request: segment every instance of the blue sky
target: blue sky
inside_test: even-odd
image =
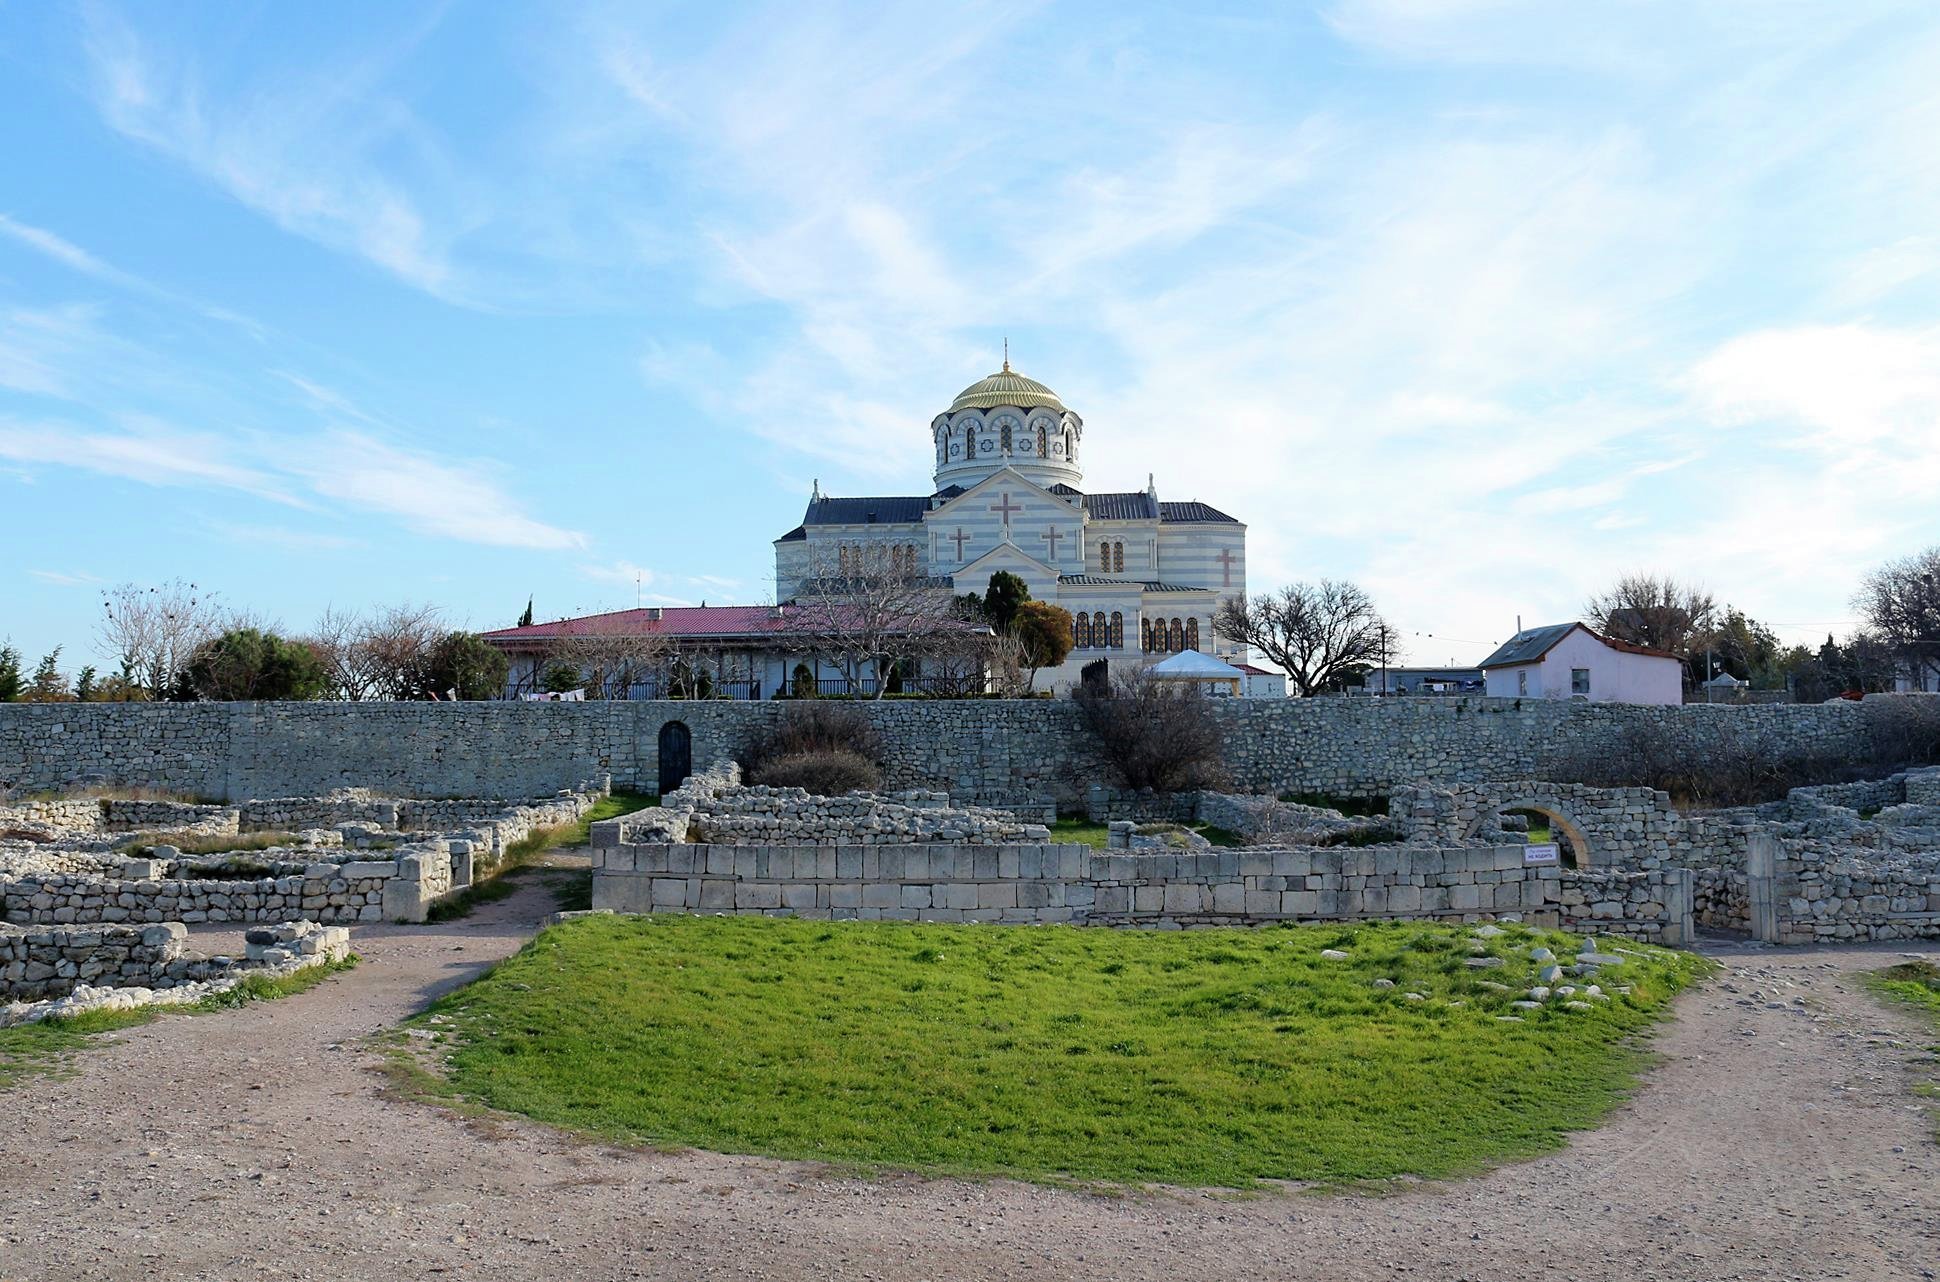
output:
[[[1330,574],[1362,581],[1426,662],[1473,661],[1524,620],[1573,618],[1587,593],[1633,568],[1689,577],[1801,640],[1844,628],[1854,579],[1875,563],[1940,541],[1940,8],[1917,2],[1512,3],[1507,0],[1345,0],[1324,6],[388,4],[72,7],[0,0],[0,637],[87,662],[103,586],[184,577],[297,632],[324,608],[432,600],[474,627],[510,624],[531,594],[541,617],[646,602],[757,602],[772,594],[770,540],[796,522],[815,476],[831,494],[923,492],[930,417],[997,363],[1000,343],[1087,419],[1087,486],[1204,499],[1248,521],[1252,587]]]

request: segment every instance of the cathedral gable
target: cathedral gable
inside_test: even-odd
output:
[[[1081,509],[1008,468],[1003,468],[924,516],[929,530],[931,565],[944,573],[955,567],[966,567],[995,548],[1008,544],[1059,573],[1082,567],[1084,519]]]

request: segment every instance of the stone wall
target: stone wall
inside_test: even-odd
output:
[[[749,739],[783,715],[784,704],[718,701],[576,703],[0,704],[0,789],[18,793],[96,783],[232,798],[313,794],[359,785],[402,796],[531,796],[609,774],[620,786],[657,790],[659,730],[672,720],[689,726],[695,766],[740,755]],[[1853,703],[1734,707],[1657,707],[1477,698],[1367,700],[1218,700],[1212,710],[1226,727],[1226,762],[1233,790],[1382,797],[1405,785],[1541,777],[1549,765],[1615,751],[1634,730],[1651,730],[1698,754],[1749,737],[1772,749],[1843,759],[1860,758],[1869,746],[1865,706]],[[888,788],[939,787],[961,796],[1052,796],[1067,810],[1083,806],[1086,783],[1111,778],[1071,700],[859,702],[889,747]]]
[[[0,925],[0,1027],[103,1009],[125,1009],[158,1004],[182,1004],[224,991],[252,976],[278,977],[345,958],[349,952],[348,930],[298,920],[246,932],[243,958],[203,956],[186,951],[187,929],[180,923],[133,926],[104,925],[32,929]]]
[[[833,918],[1095,924],[1171,927],[1402,918],[1468,920],[1512,914],[1539,923],[1593,920],[1597,928],[1675,944],[1689,941],[1689,902],[1661,890],[1688,872],[1646,873],[1619,884],[1612,873],[1591,884],[1555,866],[1529,866],[1521,846],[1430,847],[1423,845],[1289,849],[1257,848],[1170,852],[1100,851],[1081,845],[738,845],[627,841],[622,825],[595,825],[593,907],[605,910],[781,914]]]
[[[200,922],[271,923],[301,918],[340,924],[381,921],[422,921],[430,905],[454,888],[454,864],[450,854],[425,852],[398,857],[314,864],[302,874],[248,879],[160,878],[129,879],[68,873],[36,873],[0,878],[0,921],[34,924]]]

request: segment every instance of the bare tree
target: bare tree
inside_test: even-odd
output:
[[[674,639],[660,629],[624,628],[616,622],[610,630],[569,632],[550,642],[546,653],[547,664],[578,671],[590,696],[611,699],[628,699],[636,688],[644,688],[652,698],[663,696],[676,663],[685,663],[689,672],[695,669],[695,657],[681,655]]]
[[[119,664],[120,676],[151,699],[167,698],[198,648],[221,632],[225,619],[215,594],[180,579],[156,586],[121,585],[103,592],[103,611],[97,626],[97,641],[104,654]]]
[[[1718,606],[1710,593],[1667,576],[1632,574],[1623,576],[1610,590],[1589,599],[1584,606],[1586,620],[1594,630],[1615,639],[1663,651],[1684,658],[1703,647],[1715,621]]]
[[[415,699],[425,695],[423,674],[430,654],[446,631],[437,607],[407,603],[364,614],[333,607],[326,609],[304,641],[315,651],[325,671],[332,697],[350,701]]]
[[[1360,667],[1384,661],[1393,635],[1366,592],[1351,582],[1324,579],[1315,584],[1299,583],[1249,598],[1235,597],[1222,602],[1214,618],[1214,630],[1228,641],[1250,647],[1287,672],[1301,695],[1311,697]]]
[[[1868,574],[1853,602],[1865,615],[1868,626],[1890,648],[1908,675],[1923,690],[1933,677],[1940,677],[1940,545],[1917,554],[1892,561]]]
[[[949,588],[916,572],[913,560],[900,545],[870,541],[840,547],[830,544],[812,552],[795,600],[782,606],[779,633],[797,652],[839,663],[852,689],[865,689],[873,678],[875,697],[882,697],[897,666],[913,667],[942,647],[962,644],[965,637],[988,635],[988,626],[964,619]]]

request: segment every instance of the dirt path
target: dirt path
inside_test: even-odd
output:
[[[458,924],[356,931],[361,968],[294,999],[204,1018],[168,1017],[80,1055],[72,1077],[35,1080],[0,1097],[0,1279],[407,1279],[439,1274],[484,1279],[754,1278],[1471,1279],[1914,1279],[1940,1272],[1940,1159],[1932,1119],[1911,1093],[1922,1036],[1907,1016],[1876,1007],[1854,978],[1896,951],[1722,953],[1732,973],[1685,998],[1659,1043],[1666,1060],[1629,1107],[1560,1154],[1469,1181],[1386,1197],[1150,1195],[1109,1198],[1003,1183],[831,1179],[803,1165],[700,1154],[637,1154],[577,1142],[535,1125],[467,1122],[421,1106],[386,1100],[359,1037],[390,1025],[520,943],[550,903],[536,884]]]

